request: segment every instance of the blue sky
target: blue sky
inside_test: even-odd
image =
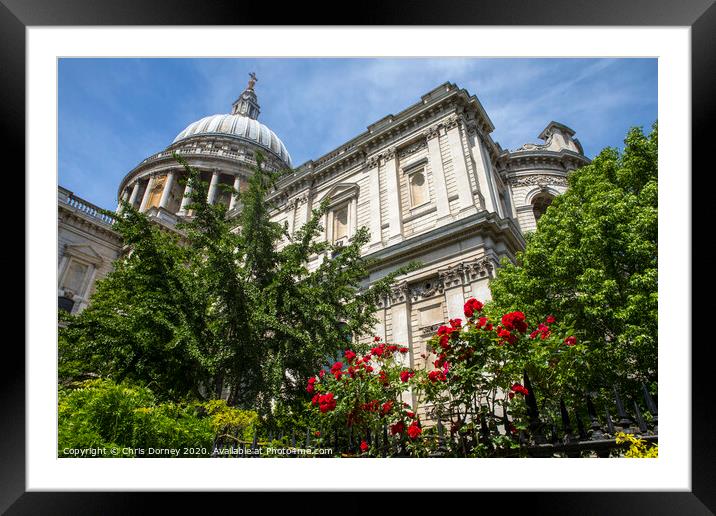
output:
[[[641,125],[646,133],[657,118],[657,59],[467,59],[463,58],[355,59],[65,59],[59,60],[58,169],[59,184],[101,207],[115,209],[117,186],[126,173],[148,156],[164,149],[185,126],[207,115],[230,112],[232,103],[245,88],[251,70],[257,74],[256,92],[262,109],[259,120],[275,131],[291,153],[294,166],[315,159],[364,131],[367,126],[388,114],[398,112],[418,101],[421,95],[448,80],[478,96],[496,128],[491,137],[506,149],[514,149],[527,142],[539,143],[537,136],[552,119],[573,128],[590,159],[606,146],[621,147],[628,128]]]

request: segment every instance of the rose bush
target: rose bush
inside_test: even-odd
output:
[[[422,427],[410,405],[404,401],[406,391],[417,383],[415,379],[417,372],[404,365],[407,361],[408,348],[386,343],[375,337],[372,347],[362,355],[351,349],[344,351],[342,359],[324,367],[307,381],[306,390],[311,396],[311,402],[316,418],[314,422],[320,434],[319,441],[327,446],[332,445],[337,434],[344,440],[348,432],[361,455],[378,457],[384,450],[385,446],[378,447],[372,444],[378,435],[382,441],[384,432],[388,434],[391,450],[400,450],[420,456],[422,443],[417,442],[422,432]]]
[[[407,348],[382,343],[377,337],[372,348],[362,356],[350,349],[345,351],[342,360],[326,366],[315,376],[309,379],[306,387],[316,418],[316,426],[330,445],[330,437],[350,429],[354,443],[364,442],[360,454],[370,456],[381,452],[367,440],[369,434],[375,437],[385,426],[396,448],[414,455],[424,455],[442,446],[450,453],[467,454],[460,437],[479,431],[482,420],[489,428],[504,424],[503,435],[468,452],[473,455],[483,455],[498,448],[519,446],[510,436],[529,426],[524,398],[530,394],[528,385],[523,385],[525,371],[536,390],[541,415],[557,419],[560,399],[583,394],[577,380],[580,368],[588,367],[584,358],[585,344],[579,341],[569,328],[561,328],[555,316],[551,314],[543,320],[532,319],[519,310],[501,314],[488,313],[488,307],[471,297],[464,304],[465,319],[455,318],[442,325],[428,342],[426,352],[422,355],[427,367],[414,370],[406,365]],[[404,400],[409,389],[418,405],[427,408],[429,416],[421,422]],[[434,423],[438,417],[455,439],[438,439]]]

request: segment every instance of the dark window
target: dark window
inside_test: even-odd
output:
[[[538,221],[545,212],[552,202],[553,196],[544,194],[546,195],[539,195],[533,202],[533,210],[535,221]]]
[[[69,313],[71,313],[74,306],[74,301],[71,299],[63,296],[59,296],[61,297],[58,297],[58,308],[59,310],[63,310]]]

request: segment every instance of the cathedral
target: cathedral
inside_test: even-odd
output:
[[[524,233],[535,229],[536,222],[554,197],[565,191],[569,172],[589,162],[573,130],[559,122],[550,121],[538,137],[543,143],[528,143],[513,151],[502,148],[491,136],[494,126],[477,97],[451,83],[443,83],[397,114],[389,114],[369,125],[365,131],[326,154],[294,168],[288,150],[276,133],[261,122],[254,74],[229,113],[210,115],[189,124],[167,147],[137,164],[118,184],[117,199],[128,202],[157,223],[170,229],[180,220],[193,217],[188,207],[188,186],[182,186],[183,168],[171,156],[176,151],[209,183],[208,202],[225,204],[230,217],[241,211],[240,201],[218,185],[229,185],[242,192],[253,169],[257,150],[265,157],[264,166],[270,170],[293,169],[280,179],[271,199],[276,208],[271,218],[294,231],[307,222],[313,209],[327,196],[330,200],[320,238],[338,245],[348,243],[358,227],[367,226],[371,240],[363,247],[363,254],[377,260],[368,282],[376,280],[412,260],[420,261],[423,267],[399,278],[390,295],[381,302],[375,336],[410,349],[405,359],[414,368],[426,368],[425,345],[440,324],[451,318],[463,317],[463,302],[471,296],[483,301],[490,299],[489,282],[503,257],[514,261],[517,252],[525,247]],[[121,251],[121,242],[112,228],[113,218],[100,213],[96,206],[60,186],[58,190],[58,309],[78,314],[89,303],[96,281],[107,274]],[[309,267],[314,267],[331,256],[315,256]]]

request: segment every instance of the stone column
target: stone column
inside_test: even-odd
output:
[[[388,245],[402,241],[402,226],[401,215],[400,186],[398,177],[397,162],[397,158],[395,148],[391,148],[387,152],[383,154],[387,186],[388,204],[388,216],[389,228]]]
[[[457,191],[459,198],[460,212],[476,212],[474,201],[463,149],[458,119],[454,118],[449,121],[447,125],[447,136],[453,163],[453,172],[455,176]]]
[[[410,292],[407,282],[403,282],[393,288],[389,296],[391,304],[390,309],[392,324],[392,343],[400,347],[406,346],[410,351],[406,354],[400,354],[400,360],[403,367],[411,367],[414,362],[410,326],[411,317],[410,316]],[[414,403],[414,397],[412,391],[407,390],[402,393],[403,401],[408,403],[415,408]]]
[[[167,209],[169,199],[174,182],[175,176],[175,171],[172,170],[168,172],[161,198],[160,199],[159,208]]]
[[[236,194],[232,194],[229,206],[229,210],[233,210],[235,207],[237,199],[238,193]],[[239,192],[240,188],[240,176],[236,175],[234,180],[233,187],[236,192]]]
[[[464,273],[462,264],[458,264],[447,269],[439,273],[440,280],[443,285],[448,317],[450,319],[459,318],[465,320],[464,309],[465,296],[463,287],[464,281]]]
[[[372,249],[380,246],[382,242],[382,222],[380,200],[379,157],[373,157],[367,161],[369,172],[370,220],[370,227],[369,225],[370,235],[369,248]]]
[[[213,204],[216,194],[217,186],[220,174],[220,172],[218,169],[214,169],[213,173],[209,187],[207,198],[207,204]]]
[[[480,135],[475,126],[468,128],[471,139],[470,148],[476,168],[478,186],[483,196],[485,204],[485,209],[489,212],[497,212],[497,200],[493,185],[490,180],[491,171],[488,165],[489,158],[486,151],[483,146]]]
[[[137,180],[134,184],[131,194],[128,201],[130,205],[134,206],[138,194],[139,186],[139,181]]]
[[[445,217],[450,216],[450,209],[442,157],[439,144],[439,130],[436,126],[428,130],[426,137],[427,137],[430,167],[433,177],[433,182],[436,196],[437,216],[438,223]]]
[[[118,203],[116,211],[118,212],[121,210],[123,201],[126,202],[129,196],[129,192],[125,188],[122,194]]]
[[[187,180],[187,182],[183,194],[180,209],[178,213],[180,215],[187,215],[187,205],[191,203],[190,195],[191,197],[192,188]]]
[[[144,212],[148,203],[155,180],[155,175],[151,175],[148,182],[143,196],[139,211]]]
[[[287,225],[288,223],[287,231],[289,235],[293,236],[297,207],[299,203],[299,199],[300,198],[296,197],[287,202]]]

